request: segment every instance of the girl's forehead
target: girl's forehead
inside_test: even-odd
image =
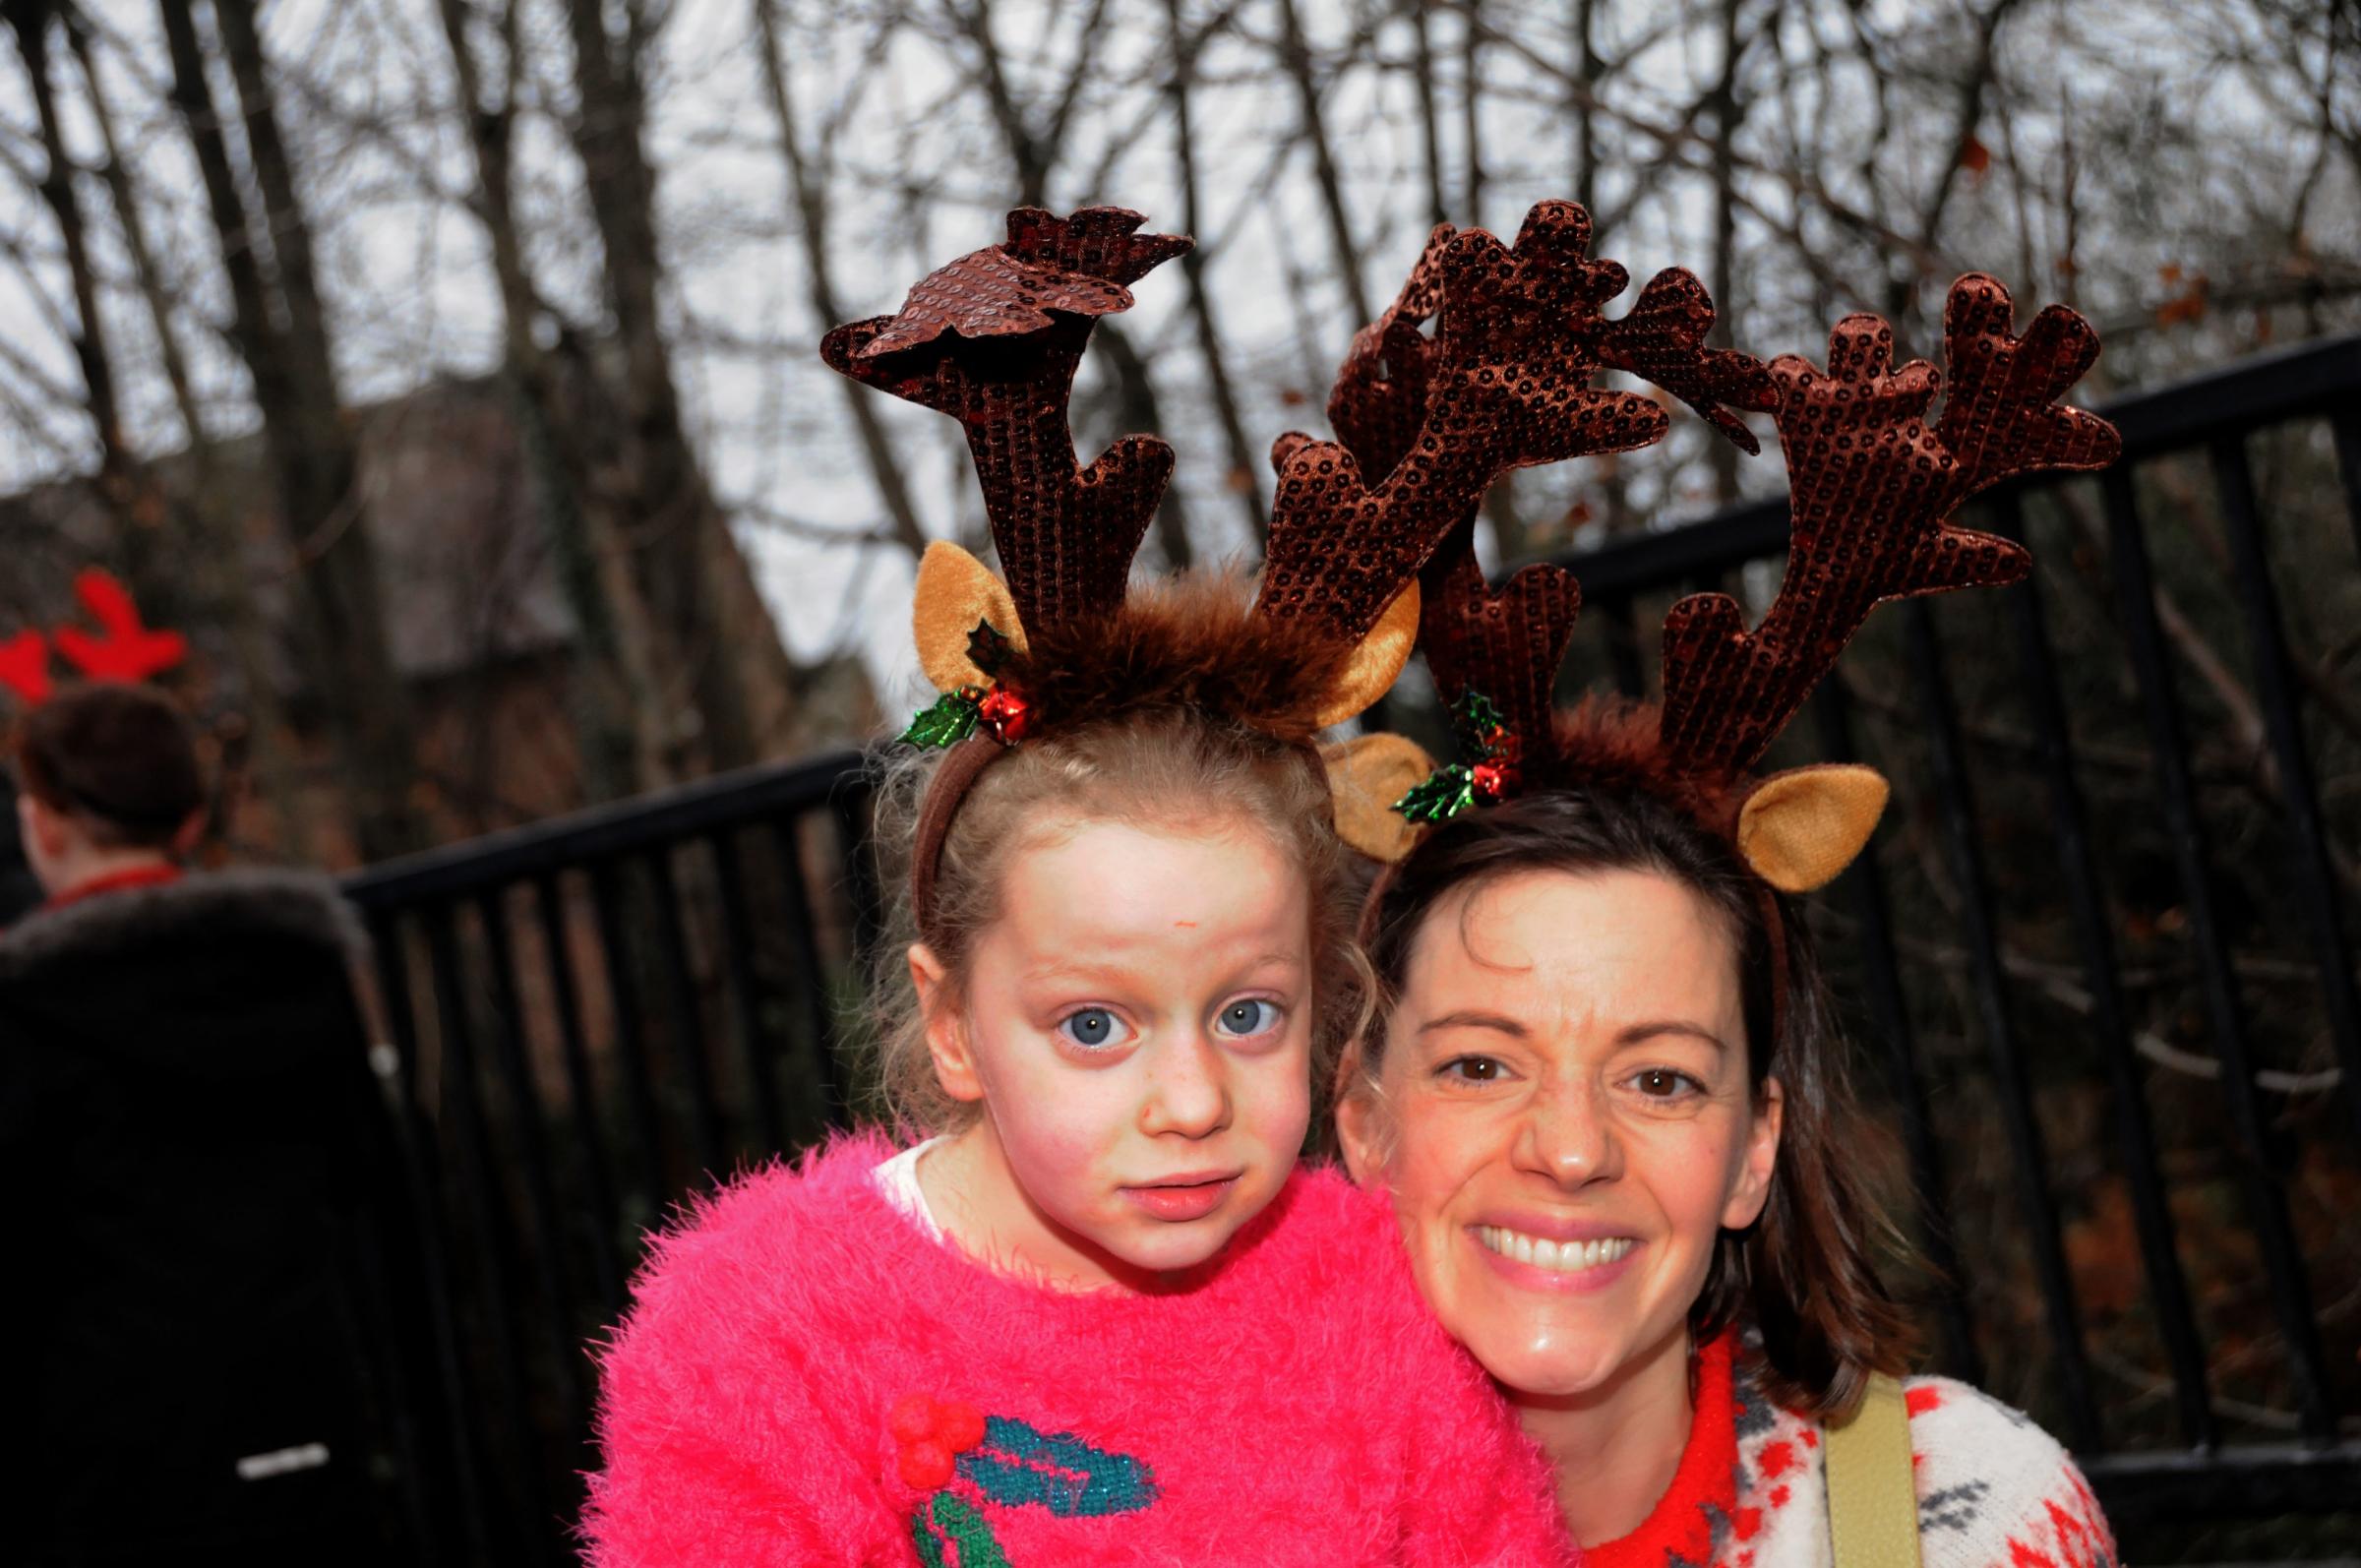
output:
[[[1128,947],[1168,947],[1192,941],[1303,939],[1309,898],[1303,872],[1266,834],[1209,820],[1190,829],[1091,819],[1013,849],[1005,869],[999,935],[1021,946],[1057,952],[1075,946],[1098,952]]]

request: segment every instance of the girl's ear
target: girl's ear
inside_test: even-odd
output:
[[[1357,1184],[1366,1185],[1382,1176],[1385,1163],[1380,1133],[1383,1110],[1362,1069],[1362,1045],[1358,1039],[1349,1044],[1338,1066],[1335,1117],[1342,1155],[1349,1175]]]
[[[1783,1124],[1784,1089],[1777,1077],[1766,1078],[1759,1105],[1754,1110],[1739,1175],[1727,1201],[1721,1222],[1725,1230],[1742,1230],[1754,1223],[1767,1202]]]
[[[922,941],[907,949],[911,975],[925,1020],[928,1046],[940,1087],[955,1101],[968,1104],[983,1099],[983,1089],[969,1046],[967,1030],[954,986],[939,958]]]

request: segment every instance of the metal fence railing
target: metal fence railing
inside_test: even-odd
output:
[[[2029,1409],[2071,1444],[2121,1523],[2353,1507],[2361,1492],[2361,1028],[2347,915],[2361,858],[2361,694],[2344,675],[2361,650],[2361,339],[2338,339],[2109,406],[2125,437],[2124,461],[2101,477],[2005,489],[1968,520],[2030,539],[2042,567],[2025,587],[1891,608],[1856,642],[1792,751],[1875,761],[1897,780],[1897,805],[1873,854],[1817,902],[1823,949],[1890,1104],[1916,1214],[1932,1359]],[[417,1327],[414,1426],[445,1435],[424,1481],[444,1560],[561,1561],[578,1500],[592,1377],[582,1347],[618,1314],[640,1232],[718,1174],[817,1137],[843,1115],[842,1037],[877,909],[861,759],[844,754],[715,780],[371,870],[347,884],[373,926],[408,1127],[431,1320]],[[1567,678],[1648,689],[1652,620],[1678,594],[1706,586],[1759,593],[1785,547],[1785,504],[1767,503],[1566,558],[1584,579],[1584,636]]]

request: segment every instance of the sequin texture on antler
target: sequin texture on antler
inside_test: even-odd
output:
[[[1652,280],[1631,316],[1609,322],[1601,309],[1628,283],[1624,268],[1589,257],[1590,216],[1575,203],[1537,203],[1510,248],[1484,231],[1438,227],[1405,288],[1382,318],[1359,333],[1329,402],[1339,444],[1284,437],[1275,453],[1282,472],[1262,593],[1269,613],[1329,615],[1346,635],[1369,624],[1422,561],[1474,514],[1490,483],[1514,468],[1646,447],[1665,434],[1665,414],[1648,397],[1591,387],[1600,370],[1626,369],[1654,380],[1751,441],[1724,401],[1768,407],[1769,384],[1759,361],[1699,345],[1712,321],[1712,307],[1694,276],[1675,271]],[[1437,325],[1431,339],[1420,330],[1431,318]]]
[[[1787,571],[1774,605],[1750,633],[1734,601],[1722,594],[1693,595],[1672,607],[1665,631],[1663,743],[1678,767],[1704,775],[1732,777],[1757,761],[1880,600],[2020,581],[2030,565],[2023,546],[1947,520],[1968,496],[2018,474],[2040,469],[2088,470],[2107,466],[2120,449],[2115,431],[2102,418],[2055,401],[2087,371],[2098,352],[2097,337],[2082,316],[2058,306],[2044,310],[2021,338],[2012,332],[2011,295],[1995,278],[1971,273],[1954,284],[1945,316],[1951,383],[1941,418],[1930,427],[1922,419],[1942,380],[1924,361],[1892,368],[1892,330],[1873,315],[1849,316],[1832,332],[1825,374],[1798,356],[1784,356],[1771,366],[1781,393],[1776,414],[1790,472],[1791,538]]]
[[[898,314],[838,328],[822,339],[822,359],[847,376],[961,420],[974,458],[1007,586],[1024,629],[1035,633],[1065,618],[1105,614],[1121,600],[1130,565],[1174,467],[1172,449],[1154,436],[1125,436],[1085,468],[1076,461],[1066,413],[1075,372],[1097,318],[1130,308],[1129,284],[1191,246],[1185,237],[1136,233],[1144,218],[1120,209],[1098,207],[1061,218],[1030,208],[1009,214],[1007,241],[956,260],[919,282]]]
[[[1892,368],[1892,331],[1874,316],[1847,317],[1832,333],[1826,372],[1793,355],[1774,362],[1759,385],[1736,354],[1716,361],[1693,311],[1673,310],[1665,332],[1622,362],[1672,388],[1735,440],[1742,434],[1728,406],[1771,408],[1788,460],[1793,520],[1788,569],[1775,603],[1752,633],[1727,595],[1684,598],[1666,618],[1662,704],[1591,698],[1569,712],[1552,712],[1552,692],[1580,598],[1572,573],[1545,564],[1521,570],[1496,593],[1485,587],[1465,530],[1429,564],[1424,635],[1428,661],[1446,700],[1483,692],[1517,736],[1518,788],[1635,788],[1665,799],[1734,844],[1765,881],[1789,892],[1821,884],[1857,852],[1885,800],[1885,783],[1865,767],[1818,766],[1756,782],[1749,772],[1880,600],[2021,579],[2029,562],[2020,545],[1951,523],[1950,514],[1973,493],[2029,470],[2094,470],[2114,460],[2120,443],[2103,418],[2056,402],[2096,358],[2097,338],[2081,316],[2056,306],[2042,312],[2021,338],[2013,332],[2011,296],[1994,278],[1972,273],[1954,285],[1945,317],[1951,387],[1939,420],[1923,422],[1942,378],[1924,362]],[[1662,279],[1642,296],[1660,293],[1660,305],[1677,306],[1689,290]]]

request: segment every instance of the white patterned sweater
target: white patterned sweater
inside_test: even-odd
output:
[[[1823,1432],[1817,1421],[1779,1408],[1755,1388],[1727,1335],[1700,1350],[1692,1436],[1672,1485],[1646,1522],[1629,1537],[1586,1549],[1586,1568],[1828,1568],[1834,1559],[1828,1534]],[[1931,1377],[1905,1383],[1924,1568],[2119,1568],[2113,1539],[2089,1485],[2064,1450],[2028,1418],[1963,1383]]]

